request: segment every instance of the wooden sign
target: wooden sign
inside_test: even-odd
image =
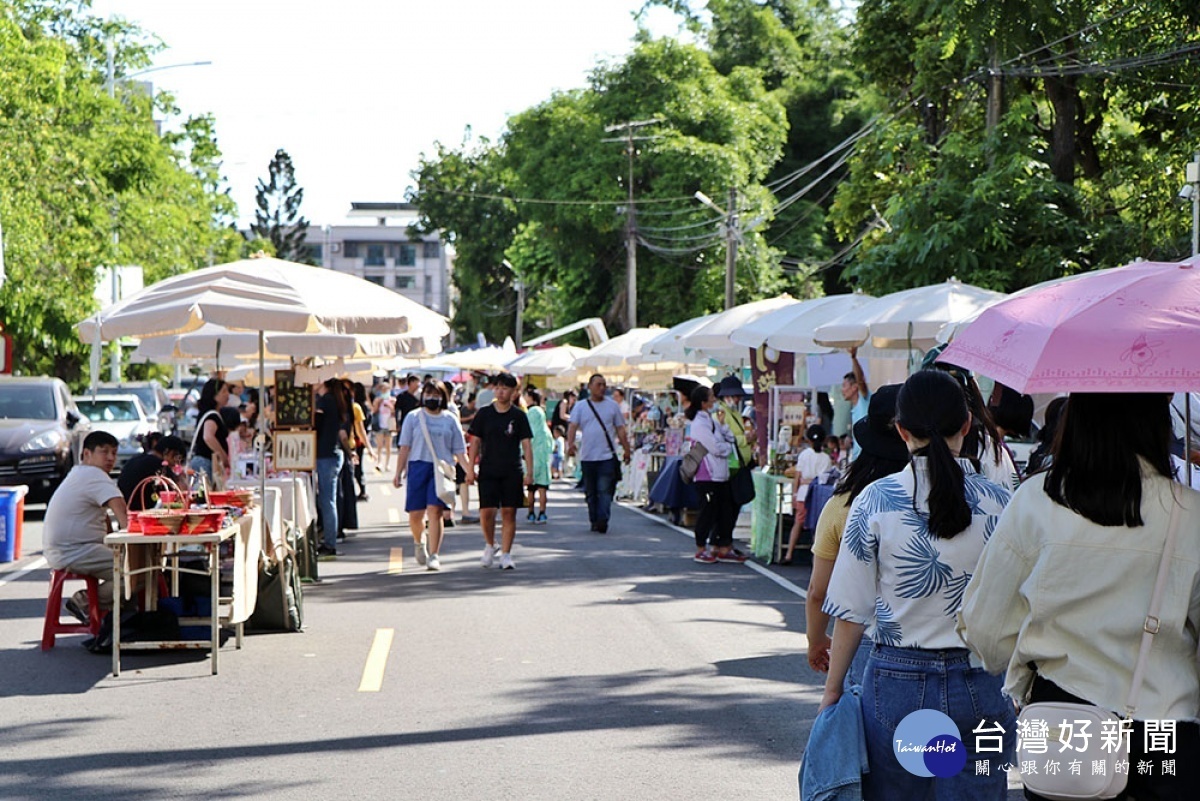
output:
[[[274,437],[274,468],[278,471],[314,471],[316,466],[317,435],[315,431],[292,431],[276,430]]]
[[[291,370],[277,370],[275,374],[275,389],[276,417],[275,424],[277,429],[296,428],[313,428],[315,420],[315,411],[314,390],[311,385],[295,385],[295,372]]]

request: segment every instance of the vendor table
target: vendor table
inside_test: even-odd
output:
[[[316,517],[315,493],[313,489],[311,475],[306,473],[288,476],[269,478],[264,482],[267,488],[278,488],[280,492],[279,504],[282,520],[293,524],[302,532],[307,531],[311,523]],[[231,482],[232,487],[258,489],[261,484],[256,478],[238,479]]]
[[[791,498],[792,480],[785,476],[754,471],[752,475],[754,480],[755,498],[751,506],[751,550],[756,557],[767,562],[779,561],[783,544],[783,517]]]
[[[659,504],[668,509],[699,509],[700,501],[694,485],[683,482],[679,475],[678,467],[682,457],[673,456],[664,458],[662,467],[657,479],[650,490],[649,497],[650,502]]]
[[[180,572],[198,572],[209,577],[212,602],[208,618],[181,618],[181,625],[210,624],[211,641],[148,641],[121,644],[120,613],[115,611],[113,617],[113,676],[119,676],[121,651],[137,649],[187,649],[210,648],[212,674],[217,674],[219,658],[219,633],[222,625],[235,627],[237,648],[243,644],[243,624],[253,612],[257,601],[259,557],[262,549],[262,520],[259,507],[250,507],[240,519],[216,532],[208,534],[178,534],[148,535],[122,531],[106,535],[105,542],[114,552],[114,584],[120,596],[129,595],[128,586],[134,576],[162,571],[171,573],[173,590],[177,594]],[[232,594],[226,598],[220,595],[219,545],[232,538],[234,542]],[[184,546],[202,546],[207,559],[206,571],[179,567],[179,556],[191,553],[180,550]],[[144,609],[156,609],[158,581],[144,581]],[[146,567],[130,569],[130,552],[134,549],[145,549],[149,558],[137,560]],[[226,605],[225,614],[221,613],[221,605]]]

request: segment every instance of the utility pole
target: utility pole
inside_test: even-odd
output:
[[[605,133],[624,131],[624,136],[601,140],[605,142],[621,142],[625,144],[628,161],[627,184],[628,195],[625,228],[627,264],[627,322],[630,329],[637,327],[637,235],[636,212],[634,197],[633,163],[636,152],[635,142],[660,138],[655,136],[634,137],[635,130],[662,122],[660,118],[631,121],[606,126]]]
[[[517,348],[521,348],[523,341],[523,321],[525,302],[525,286],[520,276],[513,265],[506,259],[502,261],[503,265],[507,267],[514,276],[514,288],[517,295],[516,302],[515,325],[515,344]]]
[[[725,218],[723,225],[726,241],[725,305],[725,309],[732,309],[736,304],[736,265],[738,245],[744,232],[740,227],[737,192],[736,188],[730,188],[729,192],[728,209],[723,209],[701,191],[694,192],[694,197],[706,206],[716,211]],[[765,219],[760,216],[751,220],[747,225],[745,231],[750,230],[758,226]]]
[[[1192,237],[1192,257],[1200,255],[1200,152],[1196,152],[1193,161],[1186,166],[1186,180],[1191,189],[1191,197],[1193,214]]]
[[[736,266],[738,243],[738,239],[741,233],[738,229],[737,196],[737,189],[731,187],[729,191],[729,200],[726,227],[727,246],[725,284],[725,310],[732,309],[736,304],[735,291]]]

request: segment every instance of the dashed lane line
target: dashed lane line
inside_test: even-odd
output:
[[[389,523],[394,525],[400,523],[400,513],[398,509],[394,507],[388,507],[387,514]]]
[[[396,575],[401,573],[403,568],[403,548],[395,547],[390,549],[389,565],[387,575]]]
[[[394,637],[394,629],[377,629],[367,657],[359,687],[357,692],[379,692],[381,688],[388,658]]]

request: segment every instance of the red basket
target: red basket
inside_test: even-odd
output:
[[[213,533],[221,529],[227,514],[225,510],[217,509],[206,510],[202,509],[190,509],[184,513],[185,519],[180,532],[186,534],[202,534]]]
[[[163,510],[147,510],[131,514],[129,529],[130,533],[140,533],[144,535],[156,535],[175,534],[180,532],[186,519],[183,512]]]
[[[212,491],[208,493],[208,503],[220,506],[234,506],[240,508],[244,508],[252,503],[253,499],[253,490],[244,489],[242,490]]]

